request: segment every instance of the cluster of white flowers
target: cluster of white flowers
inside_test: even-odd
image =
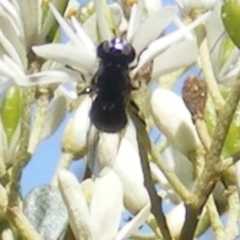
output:
[[[1,91],[7,98],[13,91],[18,102],[25,101],[14,88],[19,87],[25,90],[40,88],[50,89],[53,93],[51,103],[46,105],[45,123],[37,130],[35,124],[31,124],[28,152],[34,154],[37,144],[54,133],[69,110],[69,104],[77,98],[77,85],[82,82],[89,84],[97,70],[99,61],[96,55],[96,48],[102,40],[109,40],[117,36],[124,35],[134,48],[137,56],[136,65],[130,72],[130,76],[133,80],[147,64],[152,64],[151,83],[149,87],[151,94],[148,104],[151,108],[148,129],[156,128],[165,136],[162,142],[167,141],[168,147],[161,154],[170,170],[175,174],[183,185],[190,191],[194,188],[197,174],[191,156],[203,147],[190,112],[181,97],[172,90],[161,87],[164,79],[177,81],[177,77],[193,66],[203,68],[203,61],[199,55],[199,40],[194,31],[200,26],[204,26],[213,74],[217,83],[229,86],[236,81],[239,71],[239,51],[232,45],[228,55],[224,53],[224,44],[229,40],[221,21],[220,11],[222,3],[215,0],[176,0],[176,6],[164,6],[158,0],[119,1],[109,4],[104,0],[93,0],[82,7],[77,1],[57,0],[49,1],[31,0],[0,0],[0,79]],[[63,156],[70,156],[66,167],[72,160],[86,158],[93,176],[81,182],[68,170],[59,168],[54,183],[60,190],[68,211],[70,225],[76,239],[118,240],[125,239],[135,233],[140,226],[151,218],[151,200],[144,182],[144,173],[142,167],[136,129],[130,117],[124,133],[114,133],[96,132],[89,117],[92,101],[91,97],[86,95],[69,120],[62,138],[62,148]],[[182,200],[172,187],[167,175],[154,160],[150,164],[151,174],[160,188],[159,195],[178,206],[166,217],[171,233],[174,237],[179,236],[185,217],[185,211]],[[6,121],[12,121],[4,115],[4,107],[1,108],[0,135],[0,154],[8,168],[13,162],[14,157],[18,150],[21,137],[21,106],[11,105],[14,112],[19,111],[16,122],[10,137],[7,128]],[[204,9],[187,25],[179,16],[179,12],[190,16],[195,9]],[[124,209],[129,211],[135,216],[119,230]],[[67,40],[65,44],[59,35],[60,29]],[[152,226],[156,238],[162,235]],[[169,25],[174,29],[168,33]],[[219,195],[217,201],[223,201]],[[2,105],[6,105],[7,99]]]

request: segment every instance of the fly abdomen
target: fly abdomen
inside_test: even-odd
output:
[[[123,129],[127,122],[127,118],[125,108],[125,102],[121,95],[117,94],[114,98],[115,99],[105,99],[100,95],[97,96],[93,102],[92,107],[90,113],[90,117],[93,123],[97,129],[104,132],[113,133],[121,131]]]

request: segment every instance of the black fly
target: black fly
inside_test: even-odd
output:
[[[90,112],[90,119],[94,126],[100,131],[108,133],[117,133],[123,129],[127,122],[126,108],[132,88],[129,75],[129,64],[135,59],[135,51],[131,45],[121,38],[115,38],[110,41],[105,41],[100,44],[97,49],[97,55],[100,60],[99,68],[92,81],[88,91],[91,91],[95,95]]]

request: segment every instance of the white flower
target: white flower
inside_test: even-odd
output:
[[[176,1],[183,10],[188,13],[195,9],[202,9],[209,10],[213,8],[215,8],[214,7],[218,1],[219,0],[176,0]]]
[[[62,140],[62,148],[63,152],[71,153],[74,157],[76,159],[83,157],[86,153],[87,147],[87,136],[88,130],[90,126],[90,122],[89,113],[92,102],[91,98],[87,95],[86,97],[76,110],[72,117],[70,119],[65,129]]]
[[[154,120],[157,126],[162,133],[167,137],[174,147],[187,156],[190,152],[196,150],[200,145],[200,141],[197,132],[193,123],[191,115],[189,111],[185,105],[181,97],[176,95],[175,93],[169,90],[165,89],[158,88],[152,93],[151,100],[151,109]]]
[[[160,0],[144,0],[144,4],[146,9],[147,9],[148,12],[154,12],[159,10],[161,6],[162,5]]]
[[[41,6],[41,1],[37,0],[34,0],[30,2],[26,0],[18,1],[10,1],[0,0],[0,23],[1,27],[0,32],[0,44],[1,48],[0,53],[0,86],[4,84],[7,86],[14,83],[21,86],[35,85],[39,83],[43,84],[47,84],[52,82],[56,82],[56,78],[62,82],[67,81],[73,77],[73,75],[70,76],[70,71],[55,70],[54,72],[48,73],[49,71],[41,72],[44,68],[37,64],[39,60],[33,55],[31,47],[34,45],[38,45],[47,42],[50,37],[50,31],[56,23],[50,11],[46,9],[47,3],[42,4],[46,4],[45,8]],[[63,7],[67,0],[61,1],[54,0],[53,2],[59,10]],[[39,73],[29,76],[29,73],[33,73],[37,72]],[[46,72],[48,76],[46,80]],[[43,13],[43,8],[45,12]]]
[[[183,28],[161,38],[157,39],[168,25],[173,19],[176,13],[176,9],[172,7],[163,8],[152,14],[142,23],[140,21],[139,11],[141,11],[141,4],[133,5],[130,18],[127,35],[127,39],[133,46],[138,55],[144,48],[145,50],[140,56],[137,67],[130,73],[132,77],[137,73],[139,69],[152,60],[159,54],[176,42],[180,40],[190,31],[205,20],[208,16],[208,14],[200,16],[197,20]],[[85,33],[83,29],[73,16],[72,21],[73,27],[75,31],[72,30],[52,5],[50,7],[59,24],[71,41],[71,44],[52,44],[33,47],[34,52],[41,57],[53,60],[61,63],[65,65],[69,65],[76,69],[77,69],[89,78],[93,77],[94,73],[96,72],[97,66],[95,47],[93,43]],[[102,15],[101,13],[99,24],[103,24],[104,26],[100,28],[101,36],[105,39],[109,39],[109,35],[108,30],[103,27],[107,24],[101,19]],[[98,9],[101,7],[97,7],[97,15],[99,14]],[[170,70],[174,69],[174,65]],[[149,35],[146,35],[146,30]],[[157,22],[160,24],[155,24]]]
[[[73,193],[71,192],[76,192],[73,188],[77,189],[73,183],[73,180],[69,181],[67,180],[65,171],[60,173],[59,180],[59,185],[68,208],[71,226],[75,229],[74,232],[78,237],[80,231],[85,233],[83,234],[89,234],[87,239],[91,239],[91,236],[98,236],[98,239],[110,239],[116,229],[116,225],[110,232],[110,227],[106,225],[106,221],[113,221],[112,224],[120,224],[120,220],[119,211],[123,209],[119,206],[124,203],[125,208],[136,215],[130,222],[126,223],[120,231],[116,235],[116,240],[125,239],[138,229],[139,226],[146,220],[149,215],[151,205],[149,196],[144,184],[143,174],[141,166],[136,137],[136,131],[133,125],[130,123],[127,127],[126,131],[119,144],[117,151],[114,151],[115,147],[112,148],[105,144],[100,144],[104,141],[111,141],[113,137],[106,134],[97,136],[101,139],[92,148],[101,148],[102,153],[97,155],[98,158],[105,159],[112,158],[112,153],[117,154],[116,159],[112,168],[107,168],[108,171],[103,174],[95,172],[95,180],[91,184],[96,187],[92,187],[89,191],[90,199],[89,207],[86,208],[87,197],[82,194]],[[88,208],[93,209],[90,212],[90,220],[88,213]],[[89,221],[94,223],[90,227]],[[89,161],[95,161],[93,159],[89,159]],[[94,162],[90,166],[94,167]],[[81,185],[85,185],[84,181]],[[121,186],[117,184],[121,183]]]
[[[71,16],[76,16],[79,12],[80,5],[79,1],[75,0],[69,0],[67,7],[65,11],[64,16],[68,18],[71,18]]]
[[[81,183],[80,185],[75,176],[67,170],[60,170],[58,177],[60,190],[67,208],[68,209],[70,225],[77,240],[92,240],[96,239],[103,240],[111,240],[116,236],[120,223],[123,206],[123,200],[122,185],[117,175],[112,171],[111,171],[103,177],[92,180],[88,179]]]
[[[213,69],[216,80],[218,83],[230,86],[234,83],[239,74],[240,68],[240,57],[239,50],[231,41],[228,35],[224,34],[225,30],[221,17],[221,12],[222,2],[206,1],[189,1],[192,5],[204,3],[207,9],[208,4],[212,11],[209,15],[205,22],[203,22],[206,29],[206,36],[212,64],[211,64]],[[178,50],[177,45],[173,46],[171,51],[177,52],[177,58],[184,59],[178,63],[181,68],[183,63],[187,64],[186,63],[186,59],[188,63],[193,63],[197,61],[196,55],[198,47],[195,39],[188,39],[187,41],[182,43],[182,50]],[[171,53],[169,57],[168,53],[164,53],[155,60],[157,66],[153,70],[153,76],[158,75],[156,76],[162,75],[158,72],[163,72],[162,69],[168,70],[174,62]],[[185,52],[188,58],[180,55]],[[193,34],[192,37],[195,38]]]
[[[95,175],[103,177],[113,170],[117,175],[121,181],[123,188],[124,207],[135,215],[133,219],[125,225],[117,235],[116,240],[125,239],[132,233],[136,231],[139,226],[146,220],[149,215],[151,205],[148,193],[144,185],[144,181],[136,137],[136,131],[130,120],[122,137],[117,134],[100,133],[97,135],[98,141],[94,145],[90,144],[89,147],[89,152],[94,151],[98,151],[94,154],[90,154],[88,161],[90,161],[90,165]],[[99,168],[97,168],[101,164],[103,165]]]
[[[48,71],[53,66],[49,62],[45,65],[40,63],[41,62],[37,56],[33,54],[31,47],[34,45],[45,43],[49,40],[53,40],[54,35],[50,37],[53,26],[57,24],[50,11],[47,7],[48,5],[44,3],[46,6],[41,6],[41,0],[34,0],[30,2],[26,0],[20,1],[8,1],[0,0],[0,81],[1,91],[5,91],[9,87],[14,84],[24,87],[41,84],[48,84],[56,82],[63,82],[68,81],[77,76],[75,72],[66,69],[63,71],[59,69]],[[51,104],[47,107],[46,119],[41,133],[38,125],[31,133],[28,151],[33,154],[38,142],[48,137],[56,130],[66,113],[67,109],[66,99],[55,95],[52,99]],[[5,145],[3,140],[2,148],[10,154],[13,150],[13,145],[17,147],[19,139],[19,130],[17,135],[17,128],[16,133],[10,143],[10,148]],[[66,0],[59,2],[61,1],[54,0],[53,2],[59,10],[66,4]],[[6,129],[1,130],[2,135]],[[4,159],[8,162],[9,157]],[[62,108],[58,108],[60,104]],[[4,139],[3,135],[0,139]],[[31,125],[34,126],[35,122]]]

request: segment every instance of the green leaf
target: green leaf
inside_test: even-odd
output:
[[[35,188],[32,192],[31,191],[24,201],[23,210],[25,214],[35,228],[40,234],[44,240],[56,240],[60,238],[66,230],[67,225],[68,221],[68,217],[67,210],[63,201],[60,193],[58,189],[51,186],[46,185]]]
[[[222,6],[222,11],[221,16],[222,14],[222,20],[226,30],[233,42],[239,49],[240,47],[240,33],[239,29],[240,17],[240,1],[238,0],[225,0]]]
[[[12,86],[7,90],[3,99],[1,110],[1,116],[4,130],[6,134],[8,143],[10,143],[12,137],[15,132],[16,129],[20,120],[22,112],[22,96],[20,88],[16,86]]]

